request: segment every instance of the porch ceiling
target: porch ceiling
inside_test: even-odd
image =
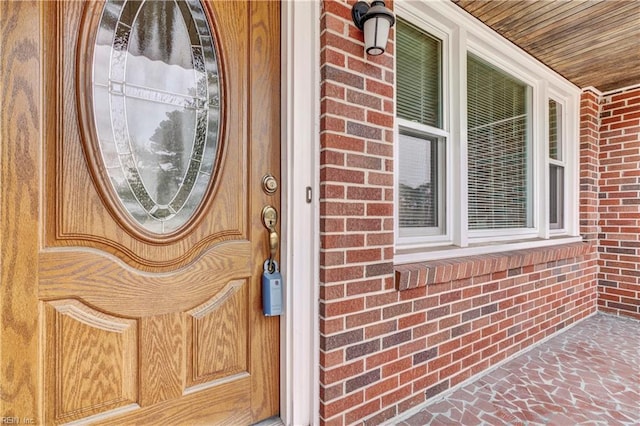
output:
[[[640,83],[640,0],[451,0],[456,4],[581,88],[592,86],[603,92],[634,85]]]

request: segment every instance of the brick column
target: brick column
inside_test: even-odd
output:
[[[393,279],[393,153],[394,97],[393,41],[388,42],[386,54],[376,57],[364,55],[363,33],[353,25],[351,18],[351,1],[323,1],[321,24],[321,183],[320,333],[320,417],[324,424],[346,424],[375,415],[382,407],[381,399],[365,396],[364,388],[382,379],[380,367],[364,361],[364,355],[381,350],[381,335],[389,332],[389,325],[382,322],[379,298],[397,300]]]
[[[587,241],[596,243],[598,236],[598,214],[599,144],[600,107],[599,102],[599,95],[588,89],[582,93],[580,109],[580,232]]]

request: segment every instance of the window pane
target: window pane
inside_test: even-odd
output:
[[[562,106],[553,100],[549,100],[549,158],[557,160],[562,160],[561,128],[561,108]]]
[[[169,234],[184,226],[197,212],[206,195],[218,154],[220,104],[220,84],[213,34],[208,25],[202,4],[197,0],[167,2],[110,0],[105,3],[96,38],[93,63],[93,107],[99,146],[104,162],[104,169],[122,206],[135,222],[147,231],[159,234]]]
[[[415,236],[428,234],[426,228],[439,227],[438,206],[439,187],[438,166],[438,142],[437,138],[424,135],[416,134],[401,130],[399,140],[399,197],[400,201],[399,214],[399,223],[401,230],[401,236]],[[403,228],[410,228],[407,232],[403,232]]]
[[[563,227],[564,198],[563,194],[564,184],[564,169],[562,166],[550,165],[550,169],[549,206],[550,206],[549,215],[550,228],[555,229],[559,229]]]
[[[468,60],[468,214],[469,230],[486,229],[523,228],[532,226],[530,192],[530,158],[528,144],[528,129],[530,120],[528,110],[529,87],[470,54]]]
[[[419,30],[405,21],[398,18],[397,36],[397,113],[400,118],[439,128],[442,128],[441,109],[441,41]]]

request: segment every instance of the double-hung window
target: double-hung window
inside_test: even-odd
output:
[[[549,223],[550,229],[555,230],[564,228],[564,175],[565,163],[563,157],[563,153],[562,104],[553,99],[549,99],[548,104],[548,130],[549,148],[548,152],[549,162]]]
[[[409,4],[397,3],[399,19],[396,29],[396,245],[396,261],[400,263],[545,245],[578,240],[577,199],[577,133],[579,90],[559,76],[447,2],[416,2]]]
[[[412,239],[442,234],[445,223],[445,205],[444,198],[445,190],[444,163],[448,134],[443,128],[442,87],[442,42],[399,18],[397,30],[398,50],[397,58],[398,80],[397,85],[398,147],[398,162],[400,171],[398,185],[398,201],[400,206],[398,211],[399,233],[403,238]]]

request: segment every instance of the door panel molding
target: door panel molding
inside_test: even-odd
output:
[[[248,373],[248,324],[245,313],[248,308],[248,280],[235,280],[228,283],[225,287],[209,300],[189,311],[185,315],[188,330],[187,335],[187,387],[191,387],[242,373]],[[214,330],[220,331],[214,334]]]
[[[111,314],[129,317],[141,317],[151,315],[162,315],[174,312],[185,312],[203,303],[222,290],[230,280],[251,277],[252,269],[250,263],[251,248],[249,242],[231,242],[212,248],[195,262],[177,271],[159,274],[141,273],[118,259],[96,250],[56,249],[41,252],[39,265],[40,275],[39,297],[43,299],[51,300],[75,297],[98,309]]]
[[[126,406],[138,401],[138,325],[136,320],[114,317],[97,311],[75,300],[60,300],[44,303],[45,355],[46,364],[44,373],[45,389],[47,394],[46,423],[68,422],[108,410]]]

